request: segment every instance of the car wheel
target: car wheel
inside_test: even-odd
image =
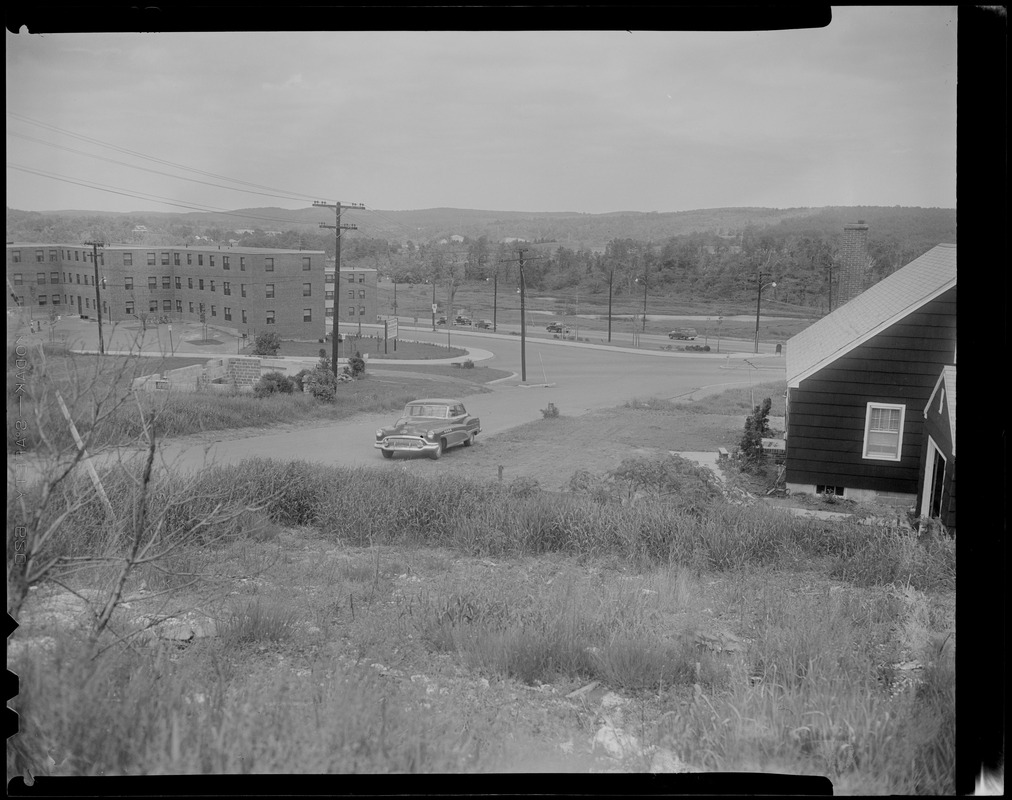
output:
[[[437,460],[441,457],[445,448],[445,439],[441,439],[439,443],[439,447],[432,451],[431,456],[432,459]]]
[[[470,433],[463,443],[465,447],[471,447],[474,443],[475,437],[475,433]]]
[[[382,456],[387,459],[392,458],[393,454],[393,451],[383,450],[381,450]]]

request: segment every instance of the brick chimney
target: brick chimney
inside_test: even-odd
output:
[[[863,220],[845,225],[840,255],[838,297],[834,299],[833,306],[838,308],[863,292],[866,287],[865,282],[869,264],[869,258],[867,245],[869,227]]]

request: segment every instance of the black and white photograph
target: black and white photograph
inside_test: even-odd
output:
[[[7,549],[8,791],[13,794],[200,791],[215,794],[446,792],[456,778],[473,793],[633,791],[875,795],[1003,793],[1003,770],[990,762],[956,780],[957,31],[963,9],[953,6],[834,6],[630,16],[517,10],[515,18],[415,7],[400,28],[397,6],[310,24],[311,6],[281,25],[262,8],[231,6],[173,25],[135,6],[121,25],[10,22],[6,33]]]

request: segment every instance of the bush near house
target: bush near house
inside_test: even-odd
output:
[[[266,331],[259,334],[255,337],[253,348],[253,354],[261,356],[276,356],[280,349],[282,344],[281,338],[276,332]]]

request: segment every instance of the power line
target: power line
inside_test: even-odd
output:
[[[258,191],[251,189],[239,189],[207,181],[175,175],[171,173],[146,167],[140,166],[94,154],[50,142],[23,134],[8,132],[8,136],[13,136],[91,158],[151,173],[166,176],[178,180],[186,181],[231,191],[237,191],[269,197],[300,201],[305,198]]]
[[[297,195],[300,199],[311,200],[319,196],[289,191],[237,179],[199,169],[126,148],[91,137],[76,133],[11,111],[6,111],[9,117],[87,142],[135,157],[202,175],[258,189],[289,195]]]

